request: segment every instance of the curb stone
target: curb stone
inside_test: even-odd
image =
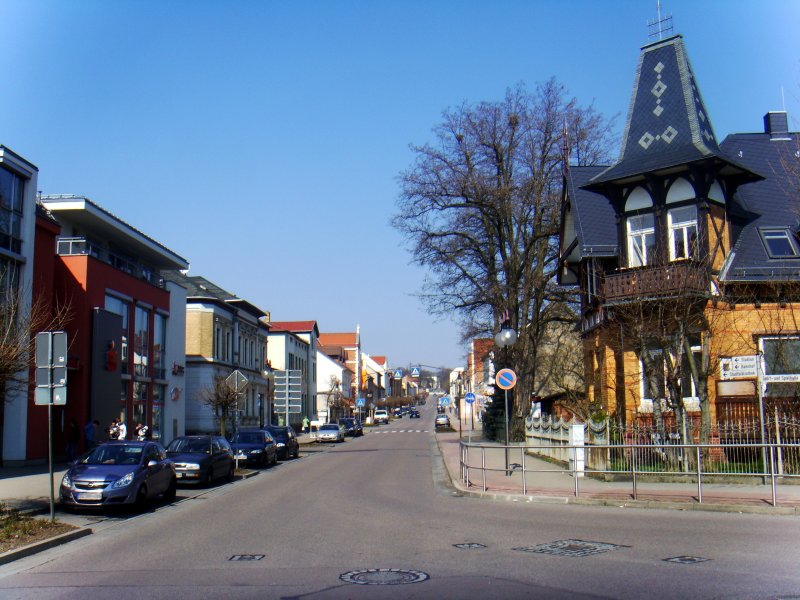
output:
[[[93,533],[92,528],[81,528],[57,536],[0,554],[0,566],[14,561],[43,551],[69,542],[89,535]]]

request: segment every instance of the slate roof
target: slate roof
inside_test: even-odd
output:
[[[637,69],[618,162],[596,176],[588,185],[595,185],[624,179],[645,173],[713,158],[728,162],[737,172],[740,168],[736,162],[722,156],[684,47],[682,36],[678,35],[643,47]]]
[[[615,213],[610,201],[605,196],[585,189],[581,187],[606,168],[601,166],[585,167],[570,167],[566,180],[569,197],[572,201],[572,210],[580,257],[600,257],[617,256],[619,251],[617,230],[615,222]],[[573,240],[565,240],[566,245]]]
[[[198,300],[207,299],[241,308],[258,317],[269,316],[268,312],[263,310],[249,302],[240,298],[201,276],[190,276],[177,270],[161,271],[163,277],[184,287],[187,291],[187,300]]]
[[[800,258],[778,259],[770,258],[759,232],[760,228],[788,229],[794,236],[796,248],[798,244],[797,234],[800,229],[800,157],[796,154],[800,149],[800,133],[792,132],[779,139],[772,139],[769,133],[732,134],[726,137],[721,146],[723,152],[756,171],[769,175],[765,180],[746,184],[739,187],[734,197],[730,212],[733,222],[741,227],[732,252],[722,271],[720,278],[724,281],[800,280]]]

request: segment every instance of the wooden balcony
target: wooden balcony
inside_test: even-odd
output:
[[[692,296],[704,296],[710,294],[710,285],[706,266],[690,261],[680,261],[665,265],[634,268],[606,274],[601,285],[601,296],[607,304],[669,297]]]

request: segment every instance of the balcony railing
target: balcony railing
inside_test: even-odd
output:
[[[144,264],[118,254],[83,237],[59,237],[57,241],[57,252],[59,256],[78,255],[88,255],[108,264],[119,270],[157,286],[163,287],[164,283],[155,269]]]
[[[601,296],[608,302],[612,302],[693,295],[706,295],[710,293],[710,284],[706,267],[694,262],[682,261],[659,266],[653,266],[628,269],[616,273],[606,274],[602,283]]]

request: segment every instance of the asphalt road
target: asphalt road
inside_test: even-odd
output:
[[[1,598],[291,598],[295,599],[374,598],[590,598],[759,599],[800,598],[800,560],[797,556],[800,522],[796,517],[613,508],[495,501],[457,496],[447,485],[433,433],[433,407],[428,406],[420,419],[400,419],[343,444],[317,447],[302,458],[262,472],[259,476],[222,487],[136,517],[108,523],[90,536],[0,568]]]

